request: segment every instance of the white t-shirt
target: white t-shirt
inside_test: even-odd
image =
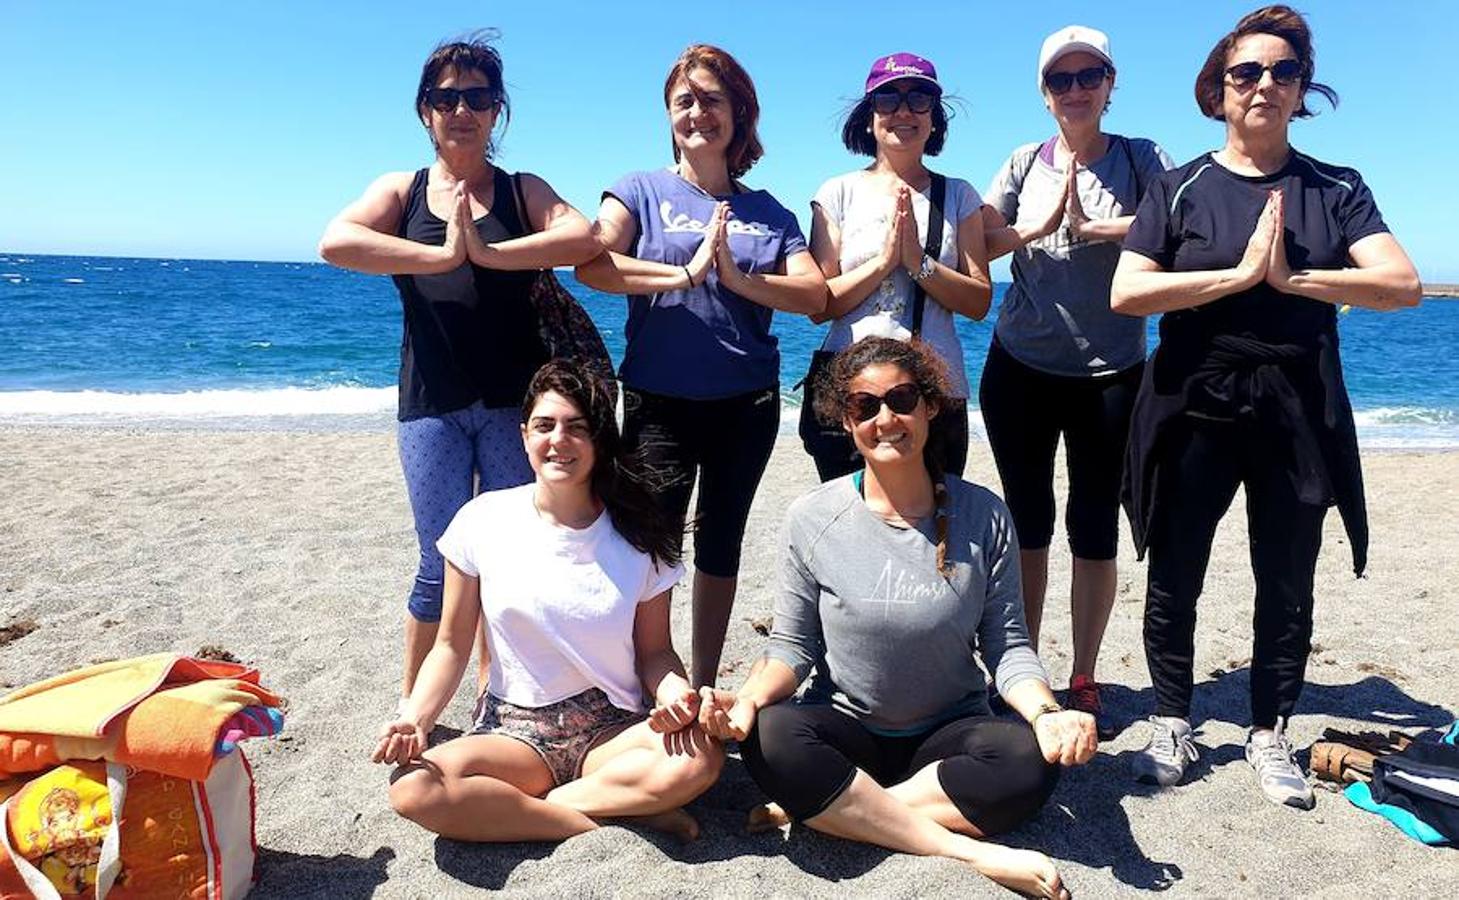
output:
[[[643,691],[635,667],[633,628],[637,606],[673,587],[683,573],[683,567],[656,565],[649,555],[634,548],[616,531],[606,510],[588,528],[574,529],[550,525],[538,515],[533,502],[534,483],[479,495],[460,509],[436,545],[445,558],[466,574],[478,577],[490,655],[490,692],[494,697],[516,705],[535,708],[555,703],[595,687],[601,689],[616,707],[629,711],[643,711]]]
[[[840,267],[845,273],[880,254],[895,211],[895,198],[880,180],[872,180],[863,169],[830,179],[822,185],[812,200],[840,230]],[[821,349],[837,352],[869,334],[908,339],[913,322],[914,282],[900,265],[857,306],[834,321]],[[954,327],[953,313],[928,294],[924,306],[921,336],[950,367],[953,398],[968,398],[969,390],[961,346]],[[944,224],[938,261],[956,270],[959,264],[958,223],[979,210],[982,202],[978,192],[965,180],[947,177],[944,204]],[[912,192],[911,200],[920,242],[925,248],[930,205],[930,186],[927,192]]]

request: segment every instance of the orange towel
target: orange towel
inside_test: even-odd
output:
[[[200,660],[173,654],[158,654],[84,668],[22,688],[0,699],[0,778],[23,772],[33,772],[72,759],[106,759],[190,780],[205,781],[215,761],[214,749],[222,724],[246,706],[281,706],[280,698],[258,684],[258,670],[237,664]]]

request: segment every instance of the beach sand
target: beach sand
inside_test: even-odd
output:
[[[475,846],[440,840],[393,814],[385,800],[389,770],[367,761],[377,730],[395,704],[404,600],[417,555],[392,435],[0,429],[0,628],[31,620],[39,627],[0,648],[0,691],[102,659],[219,645],[261,669],[266,683],[289,699],[285,736],[246,744],[258,781],[259,880],[255,897],[453,897],[488,888],[535,896],[1001,896],[992,884],[952,861],[909,857],[822,837],[806,830],[743,836],[744,812],[762,800],[737,759],[730,759],[721,782],[692,806],[705,836],[688,847],[633,828],[609,827],[558,845]],[[1242,757],[1251,635],[1252,589],[1240,499],[1220,529],[1200,610],[1196,703],[1201,757],[1188,784],[1157,794],[1130,781],[1124,757],[1144,744],[1143,716],[1153,703],[1139,639],[1145,571],[1122,546],[1119,595],[1099,668],[1111,712],[1129,726],[1083,769],[1066,772],[1049,807],[1006,840],[1051,853],[1076,896],[1103,897],[1169,890],[1172,896],[1438,896],[1459,893],[1459,851],[1426,848],[1332,793],[1319,791],[1317,809],[1303,814],[1264,802]],[[1459,453],[1422,455],[1370,454],[1365,458],[1373,536],[1368,577],[1355,581],[1339,518],[1331,514],[1317,574],[1316,649],[1291,738],[1304,749],[1327,727],[1440,726],[1454,719],[1459,617],[1453,613],[1459,574]],[[791,500],[814,484],[813,467],[793,439],[782,439],[754,507],[722,682],[737,686],[764,641],[749,624],[772,610],[779,517]],[[1068,678],[1067,554],[1055,553],[1043,656],[1057,687]],[[973,447],[971,479],[997,487],[986,447]],[[441,720],[456,729],[468,722],[470,699],[463,689]],[[687,648],[687,590],[676,594],[675,636]]]

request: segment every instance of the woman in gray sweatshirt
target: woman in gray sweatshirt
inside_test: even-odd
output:
[[[775,803],[752,814],[752,827],[795,819],[823,832],[911,853],[951,857],[1022,893],[1047,897],[1067,896],[1052,861],[1044,854],[982,841],[1035,815],[1055,787],[1059,766],[1085,763],[1098,745],[1092,716],[1059,708],[1028,639],[1021,598],[1017,540],[1007,508],[990,491],[945,474],[935,451],[928,452],[928,425],[948,398],[947,368],[922,342],[869,337],[837,355],[816,394],[824,420],[842,422],[867,463],[864,471],[833,480],[793,503],[786,518],[783,578],[769,647],[738,693],[703,689],[699,719],[710,735],[739,741],[750,774]],[[993,718],[978,657],[990,672],[1000,694],[1025,722]]]

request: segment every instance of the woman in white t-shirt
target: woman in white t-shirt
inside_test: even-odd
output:
[[[632,458],[622,448],[611,398],[602,382],[578,365],[553,360],[534,375],[523,409],[522,435],[535,480],[527,485],[480,495],[461,509],[437,544],[447,562],[443,625],[400,718],[383,728],[373,759],[403,766],[390,787],[390,804],[402,815],[443,836],[470,841],[556,840],[594,829],[605,818],[630,818],[686,838],[697,836],[698,825],[680,808],[714,783],[723,762],[723,750],[695,724],[699,703],[669,638],[670,591],[683,573],[675,524],[659,510]],[[481,615],[485,614],[491,677],[468,734],[426,751],[426,736],[461,681]]]
[[[934,421],[931,439],[940,444],[948,473],[960,476],[966,463],[968,385],[961,347],[955,329],[955,314],[980,321],[988,311],[991,295],[978,192],[964,180],[935,175],[925,165],[924,156],[937,156],[945,143],[948,118],[934,64],[910,53],[896,53],[875,60],[867,77],[863,97],[849,112],[842,128],[842,141],[850,152],[875,157],[872,165],[828,180],[813,199],[811,251],[831,289],[828,308],[814,320],[832,323],[813,368],[864,336],[922,337],[948,366],[952,377],[949,405]],[[822,422],[815,416],[809,396],[816,386],[814,370],[808,378],[799,432],[823,482],[862,468],[864,462],[841,423]],[[928,254],[929,226],[941,232],[934,254]],[[929,215],[934,202],[940,206],[940,217]]]

